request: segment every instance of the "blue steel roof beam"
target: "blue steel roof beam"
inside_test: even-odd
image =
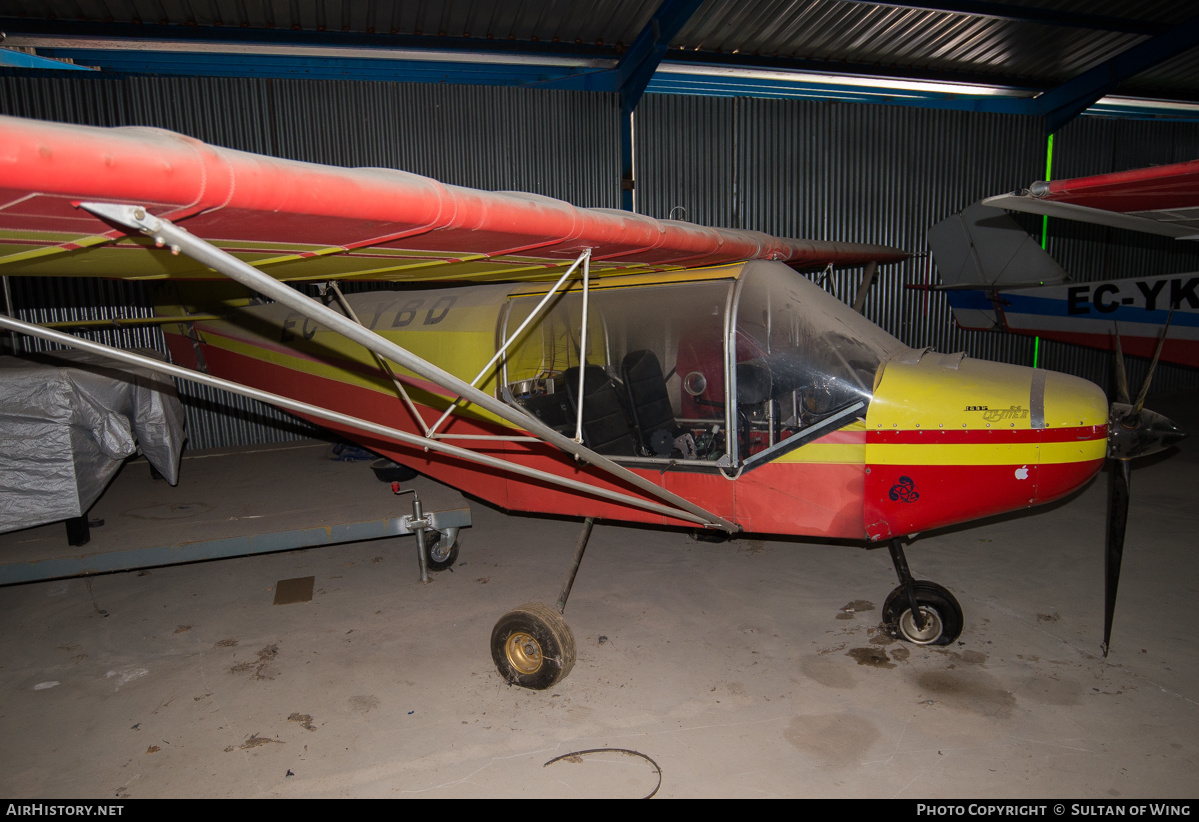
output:
[[[253,77],[362,80],[527,86],[545,84],[565,76],[577,75],[582,82],[591,75],[576,67],[557,65],[431,61],[424,60],[315,57],[303,55],[282,55],[203,53],[180,51],[116,51],[89,49],[44,49],[50,57],[68,57],[85,66],[99,66],[105,76],[128,75]]]
[[[634,41],[616,68],[618,87],[624,113],[631,113],[639,101],[658,66],[666,54],[670,44],[705,0],[664,0],[656,12]]]
[[[1126,80],[1199,45],[1199,14],[1161,34],[1136,45],[1065,83],[1044,93],[1031,102],[1036,112],[1046,119],[1046,133],[1054,133]]]
[[[95,70],[92,66],[78,65],[42,56],[21,52],[6,48],[0,47],[0,67],[29,68],[55,70]]]
[[[621,159],[622,169],[621,192],[621,207],[630,212],[634,210],[632,114],[673,40],[702,4],[704,0],[664,0],[651,19],[638,35],[613,72],[621,105]]]
[[[1158,35],[1169,29],[1169,24],[1111,16],[1089,14],[1060,10],[977,0],[840,0],[844,2],[874,6],[887,6],[928,11],[953,13],[1011,21],[1144,35]]]

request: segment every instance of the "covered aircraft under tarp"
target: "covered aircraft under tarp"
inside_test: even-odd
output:
[[[110,359],[82,352],[57,352],[53,359],[32,360],[0,356],[0,532],[81,517],[98,498],[126,458],[140,451],[170,485],[177,483],[180,458],[185,442],[184,413],[172,381],[145,367],[113,363]]]

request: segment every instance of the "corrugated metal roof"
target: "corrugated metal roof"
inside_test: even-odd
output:
[[[621,46],[630,44],[652,15],[658,4],[641,0],[607,0],[585,5],[571,0],[6,0],[0,3],[0,16],[94,23],[265,29],[487,39],[504,41],[594,44]]]
[[[1130,29],[1142,24],[1165,29],[1193,15],[1197,8],[1189,3],[1152,1],[1137,3],[1070,0],[993,4],[1013,7],[1013,16],[1021,9],[1049,9],[1076,15],[1081,24],[1074,26],[845,0],[709,0],[674,40],[671,47],[682,52],[735,54],[782,59],[827,62],[831,71],[840,64],[910,69],[922,74],[947,71],[1041,86],[1059,84],[1149,38],[1149,34],[1093,28],[1081,21],[1100,16],[1126,19]],[[1158,83],[1199,89],[1199,76],[1185,68],[1196,64],[1194,53],[1175,66],[1167,64],[1146,73],[1146,84]]]
[[[1173,0],[889,0],[705,0],[672,40],[668,59],[747,66],[868,73],[1003,84],[1038,90],[1050,89],[1193,17],[1199,9],[1193,2]],[[339,45],[338,37],[375,48],[449,49],[461,52],[502,49],[510,55],[555,53],[619,58],[646,27],[661,3],[656,0],[367,0],[0,0],[0,29],[85,33],[89,35],[218,41],[258,37],[270,42],[289,42],[288,38],[320,37],[320,45]],[[1194,47],[1126,80],[1117,93],[1199,101],[1199,48]]]

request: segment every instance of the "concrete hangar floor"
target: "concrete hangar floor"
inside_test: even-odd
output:
[[[573,520],[508,515],[473,499],[457,565],[419,583],[413,536],[0,587],[0,794],[11,797],[499,797],[657,797],[1193,798],[1199,757],[1199,557],[1196,553],[1199,436],[1134,468],[1130,520],[1111,654],[1101,656],[1106,474],[1066,501],[1027,513],[923,535],[907,548],[914,574],[949,586],[962,604],[968,623],[958,643],[940,649],[901,644],[879,632],[879,608],[896,581],[886,550],[748,536],[723,544],[696,543],[687,532],[597,524],[565,612],[580,648],[574,672],[550,691],[511,688],[497,675],[488,653],[491,628],[500,615],[523,602],[556,600],[581,526]],[[188,454],[176,489],[151,481],[144,463],[130,462],[91,514],[106,518],[87,550],[177,536],[193,526],[211,538],[252,517],[264,531],[295,524],[317,509],[327,522],[397,515],[397,500],[363,463],[332,463],[323,442],[254,450]],[[0,558],[65,540],[61,524],[0,536]],[[1198,397],[1174,394],[1149,403],[1193,432],[1199,430]],[[463,504],[458,493],[420,477],[412,482],[429,510]],[[310,600],[275,605],[277,582],[313,577]],[[632,751],[582,754],[546,764],[558,756],[601,747]]]

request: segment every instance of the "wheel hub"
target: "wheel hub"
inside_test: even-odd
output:
[[[522,632],[515,632],[507,640],[505,644],[505,652],[508,662],[518,671],[522,674],[532,674],[537,672],[541,667],[543,660],[542,651],[538,642],[529,634]]]
[[[910,609],[904,611],[899,621],[899,629],[907,640],[915,644],[932,644],[941,636],[943,629],[941,617],[935,609],[921,604],[920,613],[924,622],[924,629],[918,629],[913,614]]]
[[[449,551],[440,537],[435,537],[428,551],[430,558],[438,562],[444,562],[449,555]]]

